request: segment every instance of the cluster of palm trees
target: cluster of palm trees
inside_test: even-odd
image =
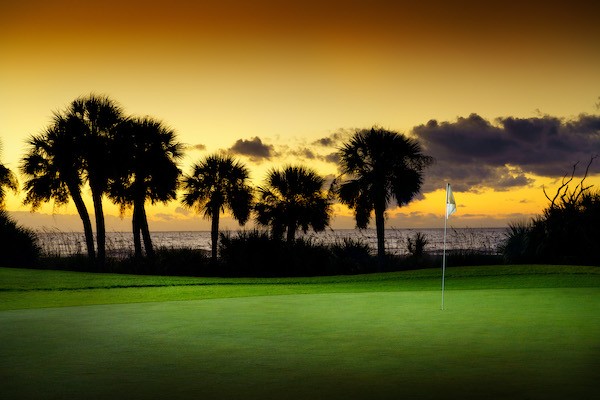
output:
[[[75,99],[64,111],[55,113],[51,124],[41,133],[28,139],[28,150],[21,164],[21,172],[27,177],[24,185],[26,196],[24,202],[35,210],[43,203],[53,200],[57,205],[66,204],[71,198],[83,223],[88,256],[103,266],[105,259],[105,227],[103,207],[103,199],[106,195],[124,210],[133,206],[133,217],[132,222],[136,256],[142,256],[141,238],[143,236],[146,254],[151,256],[153,252],[145,209],[145,202],[167,202],[175,198],[178,178],[181,173],[176,163],[183,156],[183,145],[177,142],[174,131],[159,121],[149,117],[141,118],[126,116],[118,104],[106,96],[89,95]],[[86,182],[91,191],[95,217],[96,237],[95,242],[89,213],[83,199],[82,190]]]
[[[183,154],[184,146],[177,141],[174,131],[157,119],[126,116],[120,106],[108,97],[90,95],[74,100],[64,111],[55,113],[52,123],[42,133],[29,137],[27,151],[20,168],[25,178],[25,203],[36,209],[43,203],[52,200],[58,205],[73,201],[83,223],[88,255],[101,266],[105,260],[105,229],[102,200],[106,197],[121,207],[122,213],[131,207],[135,255],[142,257],[142,242],[147,257],[154,254],[145,208],[146,203],[168,202],[176,199],[179,186],[183,189],[182,204],[195,210],[211,221],[212,257],[216,259],[220,215],[227,211],[243,226],[254,212],[257,224],[269,227],[273,237],[293,242],[297,231],[322,231],[330,224],[332,205],[336,198],[354,210],[358,228],[366,228],[374,214],[378,240],[378,256],[381,261],[384,255],[384,233],[385,211],[394,200],[399,206],[407,204],[420,191],[424,170],[433,160],[423,154],[419,143],[401,134],[376,127],[360,130],[339,150],[341,174],[326,191],[325,179],[312,169],[302,166],[292,165],[270,171],[264,185],[254,188],[250,185],[248,168],[229,154],[212,154],[193,165],[191,175],[183,174],[177,165]],[[95,216],[96,238],[95,242],[90,217],[81,192],[87,183],[91,191]]]

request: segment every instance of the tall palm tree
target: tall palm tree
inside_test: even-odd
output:
[[[146,199],[153,204],[160,202],[167,202],[176,198],[176,190],[181,172],[176,164],[183,154],[183,145],[176,141],[175,132],[156,119],[146,118],[132,118],[122,122],[114,132],[114,137],[112,155],[116,169],[111,181],[109,196],[119,204],[122,212],[129,207],[133,207],[133,214],[132,223],[135,253],[138,258],[142,255],[141,243],[143,239],[146,256],[153,256],[154,252],[149,229],[145,206]]]
[[[3,208],[6,195],[5,187],[6,188],[10,189],[16,193],[18,189],[18,182],[13,172],[2,163],[0,161],[0,208]],[[2,146],[0,141],[0,154],[1,156]]]
[[[376,228],[379,265],[381,269],[385,257],[384,236],[385,210],[394,199],[399,206],[407,205],[419,192],[423,181],[423,170],[433,162],[432,158],[423,154],[420,144],[416,141],[396,132],[375,127],[357,131],[350,140],[339,151],[341,172],[348,176],[348,180],[339,185],[338,194],[341,202],[354,209],[357,228],[362,229],[366,228],[371,219],[371,214],[374,210]]]
[[[108,189],[109,181],[114,163],[110,157],[110,142],[114,130],[123,119],[123,112],[120,106],[109,97],[91,94],[91,95],[75,99],[68,107],[66,111],[67,118],[73,118],[79,120],[78,128],[80,129],[81,144],[79,150],[82,160],[86,178],[91,190],[95,214],[97,240],[98,264],[103,265],[105,258],[105,223],[102,200]]]
[[[88,255],[91,260],[95,259],[94,241],[92,227],[88,211],[82,197],[81,190],[84,182],[83,171],[83,162],[79,154],[80,138],[72,132],[80,132],[79,120],[56,114],[53,123],[40,134],[31,136],[28,142],[28,150],[21,162],[20,170],[27,177],[24,186],[26,193],[24,204],[30,204],[33,210],[37,209],[42,203],[54,200],[56,205],[66,204],[72,198],[83,224]]]
[[[234,218],[242,225],[246,223],[250,215],[253,193],[248,183],[249,177],[249,171],[242,163],[227,155],[214,154],[207,157],[192,166],[193,171],[191,175],[185,176],[183,180],[184,192],[182,203],[186,206],[194,208],[206,218],[211,220],[211,251],[212,259],[216,261],[218,240],[220,213],[230,210]]]
[[[306,233],[310,227],[316,232],[323,231],[329,224],[331,216],[331,200],[323,188],[325,180],[314,171],[302,166],[289,166],[281,170],[271,170],[268,175],[265,187],[259,187],[259,201],[255,208],[257,215],[257,222],[262,225],[271,226],[272,236],[281,238],[286,231],[287,242],[293,242],[298,228]]]

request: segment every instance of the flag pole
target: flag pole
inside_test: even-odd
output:
[[[444,231],[443,254],[442,277],[442,293],[441,310],[444,310],[444,300],[445,280],[446,258],[446,237],[447,231],[448,209],[448,194],[449,182],[446,186],[445,217]]]

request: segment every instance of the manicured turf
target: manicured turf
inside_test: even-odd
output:
[[[108,276],[95,276],[49,271],[0,270],[0,298],[29,297],[37,308],[52,305],[39,302],[52,298],[60,308],[23,309],[28,301],[13,299],[11,309],[0,313],[0,398],[20,399],[81,398],[91,399],[112,398],[338,399],[457,398],[519,398],[538,399],[589,398],[597,393],[600,364],[600,285],[598,268],[532,267],[461,268],[448,271],[446,310],[440,311],[439,270],[363,276],[272,280],[242,280]]]
[[[59,271],[53,271],[0,268],[0,310],[31,308],[123,303],[172,301],[290,294],[304,294],[439,290],[441,282],[441,271],[437,269],[416,270],[392,273],[329,277],[264,279],[252,278],[205,278],[99,274]],[[524,265],[520,266],[495,266],[451,268],[447,270],[446,286],[448,290],[469,289],[536,288],[580,287],[600,287],[600,267]]]

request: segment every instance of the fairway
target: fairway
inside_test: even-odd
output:
[[[590,287],[504,288],[478,290],[449,288],[446,294],[446,310],[440,311],[440,294],[438,290],[361,291],[358,284],[356,292],[259,295],[243,297],[9,310],[0,312],[0,399],[108,398],[153,399],[178,398],[223,399],[303,399],[504,398],[541,399],[588,398],[597,392],[600,367],[600,288]]]

